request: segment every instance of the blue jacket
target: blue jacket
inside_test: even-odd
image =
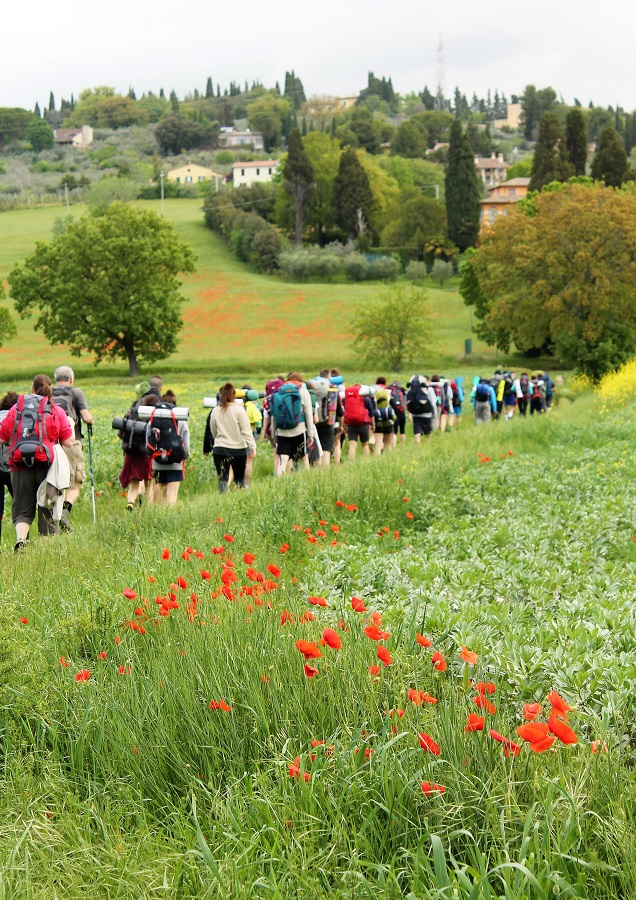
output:
[[[496,396],[494,388],[490,384],[486,384],[486,386],[489,390],[489,396],[492,413],[496,413],[497,409],[497,403]],[[472,400],[474,410],[476,407],[476,395],[477,394],[473,393]]]

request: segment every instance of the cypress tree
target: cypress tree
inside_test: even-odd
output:
[[[368,225],[373,201],[373,197],[368,177],[358,158],[354,148],[346,147],[343,151],[340,158],[338,173],[334,181],[332,196],[332,209],[334,220],[339,227],[346,233],[349,239],[355,239],[357,235],[365,231]]]
[[[165,95],[163,87],[161,87],[159,93],[159,97],[163,99],[165,99]]]
[[[540,190],[545,185],[553,181],[565,182],[573,173],[573,168],[570,162],[565,136],[557,114],[553,112],[546,112],[539,122],[539,135],[535,149],[530,186],[530,190]]]
[[[300,133],[296,127],[290,133],[288,139],[288,154],[284,164],[283,173],[283,182],[286,190],[293,199],[295,208],[295,246],[300,247],[302,241],[303,219],[305,208],[314,188],[314,172],[313,167],[304,149]]]
[[[475,167],[473,150],[460,122],[456,120],[451,124],[450,134],[448,166],[445,181],[448,230],[449,237],[462,252],[476,244],[478,238],[482,195],[481,183]]]
[[[55,111],[55,104],[54,95],[52,91],[50,93],[49,103],[48,107],[49,111]]]
[[[625,179],[628,167],[626,151],[619,135],[613,127],[607,126],[601,132],[597,149],[592,164],[591,174],[595,180],[604,181],[607,186],[620,187]]]
[[[34,114],[37,118],[41,118],[41,112],[38,101],[36,102],[34,110]]]
[[[584,117],[580,109],[576,108],[569,111],[566,121],[566,144],[569,156],[575,175],[585,175],[586,171],[587,153],[587,131]]]
[[[206,85],[205,96],[206,99],[211,99],[214,95],[212,78],[208,77]]]

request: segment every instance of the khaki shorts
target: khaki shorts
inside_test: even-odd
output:
[[[84,462],[82,445],[81,441],[74,441],[72,445],[63,448],[69,461],[71,473],[70,476],[70,485],[69,490],[80,489],[86,480],[86,474]]]

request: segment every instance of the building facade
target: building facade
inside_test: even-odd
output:
[[[266,160],[247,162],[236,162],[232,167],[232,182],[234,186],[250,185],[256,182],[264,183],[272,181],[273,176],[276,172],[279,165],[279,160]]]
[[[490,157],[475,157],[475,165],[479,175],[484,185],[488,188],[493,185],[497,185],[504,181],[506,177],[506,172],[509,166],[504,160],[503,154],[498,154],[492,153]]]
[[[481,226],[484,227],[495,222],[498,217],[507,213],[510,206],[527,196],[530,182],[530,178],[518,177],[489,188],[489,198],[481,201]]]
[[[218,136],[219,148],[223,149],[234,150],[239,149],[260,151],[264,149],[264,142],[262,133],[249,131],[236,131],[231,128],[223,128]]]

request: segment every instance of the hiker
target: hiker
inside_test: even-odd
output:
[[[391,405],[395,413],[393,443],[394,448],[397,444],[398,433],[399,434],[401,443],[404,444],[406,440],[406,398],[405,393],[399,381],[394,381],[389,386],[391,394]]]
[[[376,389],[374,397],[375,403],[374,411],[375,455],[379,456],[384,451],[393,450],[394,426],[396,415],[391,403],[391,393],[386,385],[386,379],[382,377],[376,380]]]
[[[531,394],[530,399],[530,413],[531,417],[535,413],[546,413],[545,396],[545,385],[539,374],[535,374],[533,373],[530,384],[530,390]]]
[[[8,491],[10,496],[13,497],[13,491],[9,463],[8,444],[0,444],[0,542],[1,544],[2,523],[5,506],[5,489]],[[12,391],[8,391],[0,401],[0,425],[11,408],[18,401],[18,394]]]
[[[83,445],[82,422],[91,428],[95,420],[88,407],[84,393],[80,389],[74,386],[74,370],[68,366],[59,366],[54,373],[55,385],[52,390],[55,403],[65,411],[71,422],[75,434],[75,438],[71,446],[65,448],[71,471],[70,486],[66,492],[60,522],[61,531],[71,532],[73,530],[69,520],[72,509],[79,496],[81,488],[86,479],[86,475],[83,451]]]
[[[253,463],[256,453],[256,442],[262,428],[263,422],[263,415],[261,410],[256,402],[259,398],[258,392],[254,390],[248,385],[243,385],[241,390],[245,391],[244,408],[248,417],[254,440],[254,450],[247,454],[244,482],[245,487],[249,486],[252,475]]]
[[[501,413],[503,406],[504,376],[501,369],[498,368],[489,382],[495,392],[496,414],[493,418],[498,418]]]
[[[313,414],[309,392],[299,372],[290,372],[286,380],[273,395],[271,401],[271,428],[278,456],[278,464],[274,472],[278,478],[287,473],[289,463],[298,463],[302,469],[309,469],[308,449],[313,445]]]
[[[525,416],[527,412],[531,397],[530,380],[527,372],[522,372],[518,380],[517,387],[517,402],[520,415]]]
[[[338,388],[330,382],[329,370],[323,368],[317,378],[312,381],[317,400],[314,417],[316,431],[322,450],[320,465],[329,467],[336,440],[340,444],[340,435],[343,431],[343,422],[344,412],[340,397]]]
[[[452,398],[452,394],[445,379],[435,374],[434,373],[429,384],[436,397],[436,414],[433,421],[433,428],[438,430],[442,433],[446,430],[447,424],[452,425],[449,420]]]
[[[421,434],[428,438],[432,435],[436,413],[437,397],[434,390],[429,384],[426,375],[414,375],[409,382],[406,397],[406,408],[411,415],[413,424],[414,442],[419,445],[421,441]]]
[[[556,387],[548,372],[544,372],[543,375],[543,379],[545,391],[545,409],[546,413],[549,412],[552,406]]]
[[[16,531],[15,553],[28,546],[29,527],[38,513],[38,531],[40,535],[50,535],[58,533],[58,527],[49,509],[37,504],[38,491],[55,459],[55,444],[59,442],[64,447],[70,447],[74,439],[73,429],[64,411],[54,403],[50,377],[42,373],[34,377],[30,394],[20,395],[0,424],[0,444],[8,444],[9,465],[13,491],[12,518]]]
[[[329,378],[331,385],[337,388],[343,411],[343,418],[335,437],[334,441],[333,456],[333,463],[340,464],[345,438],[344,413],[344,379],[338,368],[332,368],[329,372]]]
[[[492,383],[483,378],[476,378],[474,384],[473,395],[473,404],[475,412],[475,425],[488,424],[492,418],[496,419],[498,415],[497,403],[495,390]]]
[[[153,393],[160,399],[163,386],[163,379],[159,375],[155,375],[148,378],[149,388],[148,393]]]
[[[513,418],[515,408],[517,399],[517,393],[515,388],[516,382],[516,377],[513,372],[505,371],[503,377],[503,411],[505,420],[509,420]]]
[[[233,384],[229,382],[221,387],[219,394],[219,402],[210,415],[210,429],[214,440],[213,457],[218,479],[219,493],[229,492],[229,477],[231,469],[236,486],[241,489],[247,487],[246,472],[248,459],[253,459],[256,454],[256,440],[246,408],[235,402],[235,389]]]
[[[356,456],[358,440],[362,447],[363,455],[370,455],[369,441],[373,420],[374,404],[366,389],[366,397],[362,392],[362,385],[356,384],[345,388],[344,405],[344,421],[349,442],[348,458],[353,461]]]
[[[155,485],[152,502],[174,506],[177,501],[180,484],[185,478],[185,461],[190,455],[189,426],[186,420],[177,421],[174,416],[156,416],[153,412],[146,429],[146,442],[152,462],[152,468]],[[176,394],[168,389],[155,406],[155,410],[174,410],[177,404]]]
[[[274,395],[284,383],[284,378],[275,377],[267,382],[265,386],[265,398],[263,404],[263,421],[261,433],[262,440],[272,444],[274,451],[274,471],[276,472],[279,467],[280,463],[276,448],[276,444],[272,426],[272,417],[271,413],[272,401]]]
[[[455,379],[450,382],[451,394],[451,411],[454,425],[459,425],[461,422],[462,407],[464,399],[463,382],[463,376]]]
[[[135,505],[141,506],[145,497],[147,503],[152,502],[154,489],[152,469],[152,464],[146,443],[146,430],[130,428],[119,432],[124,456],[124,461],[119,477],[122,488],[127,491],[127,512],[133,512]],[[143,382],[134,387],[137,395],[141,391],[149,391],[137,398],[124,417],[124,421],[132,425],[139,423],[138,410],[140,406],[156,406],[159,398],[148,382]]]

